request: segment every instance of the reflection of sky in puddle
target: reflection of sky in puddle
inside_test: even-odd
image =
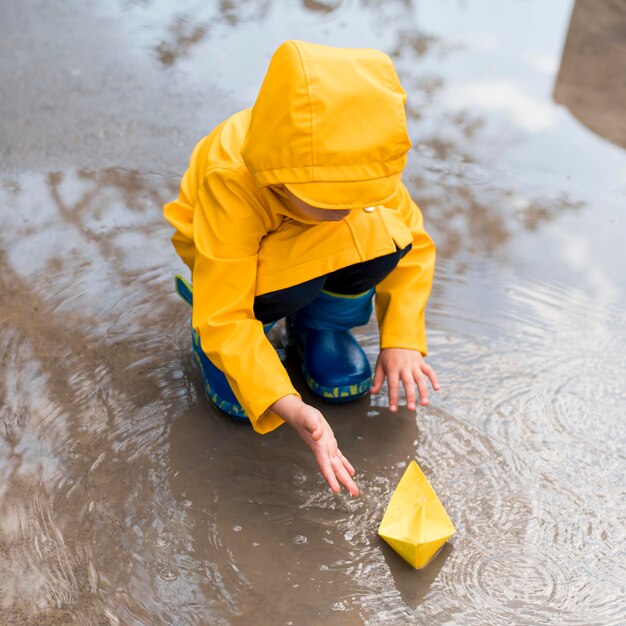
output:
[[[1,214],[0,223],[8,267],[42,297],[48,314],[70,312],[88,322],[91,332],[102,324],[106,330],[112,322],[104,317],[116,310],[128,332],[131,319],[122,312],[129,309],[137,313],[144,295],[142,290],[154,280],[162,280],[166,274],[162,270],[164,257],[172,259],[174,255],[164,255],[163,245],[166,228],[161,216],[163,199],[174,193],[175,186],[169,185],[160,177],[119,170],[106,170],[99,172],[78,171],[50,174],[44,177],[38,174],[25,174],[3,182],[0,186],[0,205],[12,209]],[[109,286],[121,283],[133,286],[122,298]],[[141,319],[134,315],[135,324]]]
[[[394,55],[411,101],[425,105],[418,120],[412,120],[412,135],[419,153],[419,143],[431,136],[463,143],[458,151],[480,164],[490,166],[492,173],[522,192],[529,186],[535,193],[553,188],[555,176],[577,200],[609,200],[616,181],[626,186],[626,171],[622,151],[597,138],[551,99],[573,1],[508,3],[494,6],[493,2],[405,2],[375,3],[353,1],[327,4],[333,11],[308,10],[297,2],[256,2],[233,4],[230,13],[213,5],[191,4],[174,6],[166,1],[122,5],[122,14],[133,37],[138,37],[147,53],[157,62],[159,46],[167,45],[174,53],[167,71],[185,76],[188,81],[214,83],[233,96],[241,108],[252,105],[273,50],[285,39],[297,38],[335,45],[377,47]],[[460,112],[477,119],[482,127],[473,143],[455,136],[461,129],[442,120]],[[431,90],[430,97],[425,100],[422,92]]]
[[[575,242],[576,230],[603,232],[604,219],[614,220],[626,197],[626,165],[624,151],[593,134],[551,99],[573,4],[571,0],[496,4],[489,2],[401,2],[375,3],[354,1],[339,3],[254,2],[223,4],[177,4],[165,2],[122,3],[120,10],[129,32],[157,66],[165,48],[172,53],[162,68],[183,83],[216,83],[243,108],[252,104],[274,48],[289,37],[336,45],[377,47],[392,54],[409,95],[411,134],[414,144],[406,174],[416,199],[425,205],[426,217],[445,256],[455,248],[450,230],[469,243],[467,233],[478,218],[493,224],[491,244],[482,233],[476,236],[474,245],[463,244],[474,252],[492,249],[515,233],[584,205],[601,206],[605,217],[597,218],[592,210],[554,230],[549,247],[556,246],[573,272],[580,270],[580,253],[590,254],[583,241]],[[598,260],[590,258],[581,278],[607,293],[615,290],[610,271],[598,267]],[[524,238],[516,250],[526,259],[546,247],[545,239]],[[469,205],[479,206],[475,214],[468,210]]]

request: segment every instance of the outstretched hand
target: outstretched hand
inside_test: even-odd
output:
[[[377,393],[381,389],[386,376],[388,383],[389,407],[392,412],[397,411],[400,383],[404,386],[407,408],[413,411],[416,407],[416,396],[415,387],[417,386],[420,404],[425,406],[429,403],[427,379],[429,380],[434,390],[438,391],[440,386],[435,372],[425,361],[421,353],[415,350],[399,348],[386,348],[381,350],[375,368],[371,393]]]
[[[269,408],[281,417],[295,429],[313,453],[320,470],[333,492],[338,494],[342,484],[352,496],[358,496],[359,490],[353,479],[355,469],[341,452],[338,446],[332,429],[319,410],[305,403],[294,395],[287,395],[276,402]]]

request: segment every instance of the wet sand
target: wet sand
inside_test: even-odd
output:
[[[62,8],[27,0],[5,9],[0,24],[2,96],[0,127],[0,620],[1,624],[242,624],[623,624],[626,620],[625,494],[626,264],[626,157],[623,139],[625,9],[618,1],[490,2],[232,2],[205,6],[153,0],[64,4]],[[173,275],[182,268],[169,243],[160,205],[173,197],[193,144],[227,115],[252,103],[273,49],[286,38],[382,49],[392,55],[409,96],[411,151],[405,179],[440,250],[428,318],[430,359],[443,387],[428,408],[391,414],[383,395],[338,408],[311,399],[292,360],[288,365],[300,389],[328,418],[344,451],[358,469],[359,499],[331,495],[297,436],[285,427],[263,437],[223,416],[206,402],[190,356],[188,308],[173,295]],[[426,569],[415,573],[375,535],[392,490],[412,458],[424,469],[459,531]],[[377,330],[372,323],[356,332],[373,362],[377,354]]]

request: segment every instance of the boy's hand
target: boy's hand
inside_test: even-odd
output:
[[[400,348],[386,348],[381,350],[375,368],[371,393],[377,393],[382,387],[386,376],[388,380],[389,406],[391,411],[396,412],[398,405],[398,394],[400,382],[404,386],[407,408],[413,411],[416,407],[415,384],[417,384],[420,403],[424,406],[428,404],[428,397],[427,378],[437,392],[440,388],[435,371],[427,364],[419,351]]]
[[[276,402],[269,408],[281,417],[296,430],[313,453],[323,476],[334,493],[339,493],[341,483],[352,496],[358,496],[359,490],[352,477],[355,475],[355,470],[339,449],[332,430],[320,411],[314,407],[306,404],[295,395],[287,395]]]

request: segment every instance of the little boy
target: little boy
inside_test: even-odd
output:
[[[194,150],[177,199],[165,206],[165,218],[177,229],[172,239],[176,251],[191,270],[193,289],[180,279],[177,290],[192,304],[193,347],[209,399],[233,417],[249,420],[256,432],[267,433],[285,422],[294,427],[310,448],[333,493],[342,485],[354,496],[358,494],[353,467],[340,451],[331,429],[319,410],[303,402],[265,334],[271,324],[284,317],[301,359],[306,382],[315,394],[332,402],[343,402],[379,391],[387,377],[391,412],[397,410],[399,385],[403,384],[408,409],[415,409],[415,384],[422,404],[428,404],[427,379],[438,389],[436,374],[425,362],[426,348],[424,313],[434,273],[435,247],[423,227],[422,215],[400,180],[410,142],[406,133],[405,96],[389,57],[373,49],[343,49],[288,40],[275,51],[254,107],[234,114],[201,140]],[[381,349],[374,371],[349,329],[368,322],[374,294]]]

